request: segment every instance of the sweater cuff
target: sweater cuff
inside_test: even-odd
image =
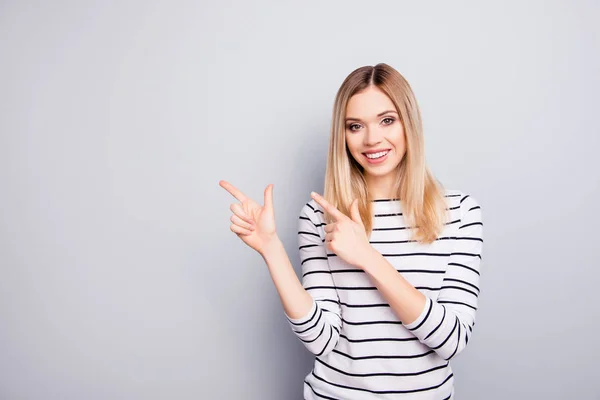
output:
[[[429,343],[438,343],[437,335],[441,334],[447,334],[447,331],[443,329],[439,329],[446,318],[446,310],[444,306],[439,304],[428,297],[426,305],[420,316],[413,322],[404,326],[422,342],[426,344],[425,341]]]
[[[404,324],[404,325],[407,329],[412,331],[415,330],[419,327],[424,324],[425,321],[428,317],[431,311],[432,307],[432,301],[429,297],[425,296],[426,298],[425,306],[416,320],[408,324]]]
[[[317,304],[315,300],[313,299],[312,305],[310,309],[305,316],[298,318],[291,318],[284,310],[284,313],[287,318],[291,324],[297,326],[295,327],[299,327],[306,324],[307,323],[312,321],[317,315]]]

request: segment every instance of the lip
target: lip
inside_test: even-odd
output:
[[[380,158],[376,159],[371,159],[366,156],[364,152],[363,155],[369,164],[379,164],[385,162],[391,152],[391,150],[388,150],[387,154],[384,156]],[[384,150],[380,150],[376,152],[383,151]],[[370,151],[369,154],[371,153]]]
[[[384,151],[388,151],[388,152],[392,149],[387,148],[383,148],[383,149],[370,150],[362,153],[363,154],[371,154],[380,152]]]

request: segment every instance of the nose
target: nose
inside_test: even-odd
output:
[[[384,130],[379,127],[368,127],[364,136],[364,146],[367,147],[374,146],[378,144],[382,141],[383,135],[383,131]]]

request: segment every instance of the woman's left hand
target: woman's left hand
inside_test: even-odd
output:
[[[311,197],[329,213],[334,218],[334,222],[326,225],[325,228],[326,235],[325,240],[326,247],[346,262],[360,269],[364,269],[369,261],[373,256],[374,249],[370,244],[364,226],[360,217],[358,206],[358,201],[354,200],[351,206],[351,217],[346,216],[317,193],[312,192]]]

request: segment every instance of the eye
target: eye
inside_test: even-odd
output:
[[[389,117],[387,117],[382,120],[384,121],[388,120],[391,121],[385,124],[387,125],[391,125],[395,120],[396,119]]]
[[[351,124],[347,125],[347,127],[350,131],[354,131],[356,130],[352,128],[355,127],[359,127],[356,129],[360,128],[360,125],[358,124],[352,123],[354,124]]]

